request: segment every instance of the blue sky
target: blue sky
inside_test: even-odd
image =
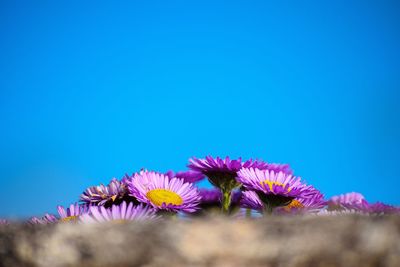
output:
[[[0,7],[0,201],[5,204],[0,210],[0,216],[23,217],[55,211],[55,205],[73,203],[85,188],[145,168],[163,171],[185,169],[189,157],[211,155],[264,159],[273,162],[290,163],[297,174],[329,196],[350,191],[360,191],[368,200],[399,204],[398,182],[400,122],[399,115],[400,55],[399,6],[396,1],[290,1],[275,3],[264,1],[137,1],[115,3],[96,1],[59,1],[33,2],[1,1]]]

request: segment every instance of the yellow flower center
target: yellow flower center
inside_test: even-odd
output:
[[[64,222],[76,222],[78,218],[78,216],[69,216],[64,218],[63,218],[59,221]]]
[[[157,206],[162,206],[163,203],[168,204],[176,205],[180,205],[183,204],[183,199],[179,195],[172,191],[165,189],[155,189],[148,191],[146,195],[149,200],[154,204]]]
[[[284,207],[285,211],[290,211],[292,209],[299,209],[304,208],[304,205],[298,201],[296,200],[292,200],[290,204]]]
[[[279,182],[266,180],[262,182],[260,182],[262,186],[263,184],[268,186],[270,190],[270,191],[274,192],[273,188],[274,184],[276,186],[282,186],[284,188],[286,185]],[[289,188],[288,187],[287,192],[290,192],[291,190],[291,188]]]

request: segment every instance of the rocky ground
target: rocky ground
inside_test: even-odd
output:
[[[237,220],[222,218],[197,219],[189,221],[183,221],[175,219],[149,223],[114,223],[98,225],[63,224],[35,227],[23,225],[12,225],[0,228],[0,266],[14,267],[27,266],[45,266],[56,267],[60,266],[87,267],[101,266],[114,267],[141,266],[256,266],[268,267],[305,266],[309,267],[324,266],[367,267],[371,266],[388,267],[400,267],[400,217],[372,217],[351,215],[349,216],[327,217],[310,216],[306,217],[275,217],[253,220]]]

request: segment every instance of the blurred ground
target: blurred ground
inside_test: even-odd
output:
[[[86,267],[105,266],[116,267],[139,266],[244,266],[284,267],[288,266],[327,267],[337,266],[354,267],[400,267],[400,216],[374,217],[348,215],[350,216],[326,217],[309,216],[305,217],[275,217],[253,220],[237,220],[222,218],[197,219],[188,221],[170,220],[147,223],[115,223],[96,225],[62,224],[51,226],[43,226],[35,227],[23,225],[13,225],[0,228],[0,266],[10,267],[31,266],[46,266],[57,267],[61,266]]]

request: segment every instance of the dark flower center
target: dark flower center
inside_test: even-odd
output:
[[[264,192],[260,191],[256,191],[257,194],[261,201],[268,207],[272,209],[273,209],[277,207],[286,206],[290,204],[294,198],[294,197],[285,196],[281,195],[269,194],[265,194]]]
[[[233,171],[210,171],[204,174],[210,179],[208,180],[215,186],[219,188],[223,191],[230,191],[234,189],[235,188],[240,186],[240,183],[236,181],[237,176],[237,172]]]

